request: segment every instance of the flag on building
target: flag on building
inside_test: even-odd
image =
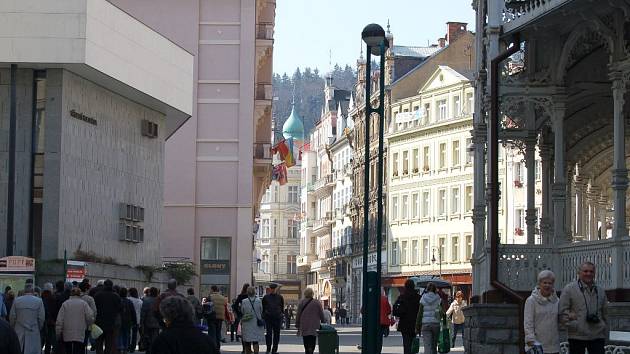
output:
[[[286,164],[283,162],[273,167],[272,178],[273,179],[271,180],[278,181],[280,185],[285,185],[288,181],[288,174]]]
[[[277,143],[272,149],[272,154],[280,153],[280,159],[285,162],[287,168],[294,166],[295,162],[293,150],[293,139],[292,138],[288,139],[284,139]]]

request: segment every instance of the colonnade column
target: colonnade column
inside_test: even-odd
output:
[[[575,231],[574,235],[581,238],[583,240],[587,239],[587,234],[585,224],[585,216],[587,215],[587,211],[584,209],[588,207],[585,202],[586,192],[586,186],[583,180],[582,176],[578,175],[575,178],[575,195],[576,193],[575,207],[576,211],[575,212]]]
[[[551,227],[550,223],[551,215],[551,205],[549,196],[550,190],[550,179],[552,175],[551,170],[551,147],[547,140],[548,138],[548,130],[544,129],[541,136],[539,148],[539,152],[541,159],[541,171],[542,193],[542,214],[539,221],[540,225],[540,230],[543,244],[551,245]]]
[[[535,204],[535,154],[536,140],[535,131],[531,131],[528,137],[525,141],[526,146],[525,149],[525,155],[527,174],[527,189],[526,193],[527,197],[527,202],[526,217],[525,217],[527,228],[527,244],[531,245],[535,244],[535,237],[536,217],[537,219]]]
[[[613,95],[614,115],[613,119],[614,139],[613,169],[612,172],[612,182],[614,209],[613,238],[618,239],[628,236],[628,230],[626,224],[626,193],[628,186],[628,171],[626,167],[625,146],[625,123],[623,107],[625,101],[624,97],[626,90],[626,81],[621,72],[616,72],[611,74]]]
[[[553,111],[554,147],[554,181],[552,189],[552,196],[554,211],[553,210],[554,245],[567,242],[566,225],[566,215],[567,185],[566,181],[564,123],[566,108],[565,99],[561,98],[554,104]]]
[[[588,189],[588,199],[589,213],[588,240],[598,240],[598,229],[597,227],[599,219],[599,211],[600,207],[599,198],[600,188],[596,186],[590,185]]]
[[[607,200],[603,194],[601,196],[600,194],[599,204],[600,208],[599,209],[598,218],[601,225],[599,231],[598,229],[599,233],[596,239],[606,239],[607,235],[607,223],[606,219],[608,203]]]
[[[575,194],[573,190],[574,182],[575,169],[574,165],[571,161],[567,161],[566,197],[566,205],[565,209],[566,215],[565,223],[566,231],[566,238],[568,242],[573,242],[575,233],[574,234],[574,230],[575,222],[574,224],[575,213],[573,207],[576,203],[574,202],[575,198]]]
[[[482,256],[485,245],[486,233],[485,235],[486,217],[486,192],[485,187],[486,183],[485,178],[486,165],[485,160],[485,146],[487,131],[487,127],[484,123],[476,122],[472,134],[472,141],[474,145],[474,172],[473,197],[474,201],[473,210],[474,238],[474,253],[476,257]],[[480,115],[475,112],[475,118]]]

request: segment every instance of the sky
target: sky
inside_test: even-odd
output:
[[[274,72],[282,74],[286,72],[290,77],[297,67],[316,67],[322,72],[329,71],[331,58],[333,66],[336,62],[342,67],[348,64],[354,67],[361,51],[361,30],[369,23],[378,23],[385,29],[389,19],[395,45],[426,46],[428,42],[432,44],[437,43],[437,39],[446,35],[446,22],[467,22],[469,30],[474,31],[475,13],[469,0],[277,0],[276,9],[276,20],[274,38]]]

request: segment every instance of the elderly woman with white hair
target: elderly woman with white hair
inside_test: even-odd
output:
[[[538,284],[527,299],[525,303],[524,315],[525,347],[526,352],[531,349],[533,353],[541,353],[548,354],[560,352],[558,316],[559,300],[554,288],[555,276],[553,272],[549,270],[544,270],[539,273],[537,280]]]

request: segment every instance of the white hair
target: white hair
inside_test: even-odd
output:
[[[537,279],[538,283],[545,279],[550,279],[555,281],[556,277],[554,273],[552,271],[548,270],[542,270],[538,275]]]

